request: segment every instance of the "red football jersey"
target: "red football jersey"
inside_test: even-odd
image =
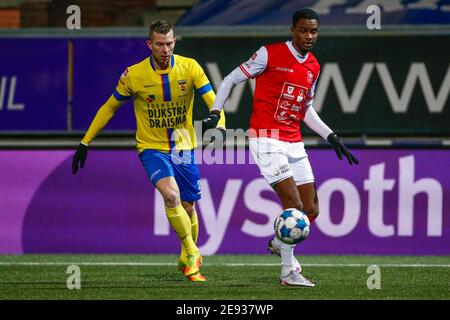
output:
[[[307,105],[313,97],[315,84],[320,71],[320,65],[314,56],[310,51],[303,59],[296,57],[286,43],[278,43],[264,46],[267,50],[267,64],[265,70],[256,77],[256,84],[253,103],[253,109],[250,122],[250,129],[249,136],[267,136],[284,141],[293,142],[303,141],[300,130],[300,122],[304,117]],[[250,71],[245,63],[239,68],[248,76],[252,76]]]

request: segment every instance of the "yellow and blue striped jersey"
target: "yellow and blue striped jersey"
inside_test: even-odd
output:
[[[137,126],[136,133],[137,146],[139,153],[145,149],[154,149],[163,151],[178,150],[190,150],[196,147],[196,142],[192,116],[194,97],[194,89],[198,90],[208,107],[211,108],[215,98],[215,94],[211,85],[201,66],[193,59],[173,54],[169,69],[161,70],[156,67],[151,56],[140,62],[126,69],[121,76],[115,91],[108,101],[100,109],[81,143],[89,144],[111,118],[119,107],[132,97]],[[223,112],[218,127],[225,127],[225,118]]]

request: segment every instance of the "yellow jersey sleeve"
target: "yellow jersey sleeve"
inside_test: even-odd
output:
[[[128,67],[121,76],[115,90],[108,100],[101,106],[93,120],[81,142],[86,145],[89,145],[99,133],[108,123],[115,113],[132,95],[131,78],[128,74]]]
[[[193,81],[195,87],[201,95],[208,108],[211,109],[214,103],[216,96],[212,86],[203,69],[198,63],[197,61],[193,60],[193,65],[192,69]],[[218,123],[217,127],[222,128],[226,128],[225,124],[225,114],[222,108],[221,113],[221,117]]]
[[[133,93],[131,77],[129,74],[129,70],[127,67],[124,72],[122,74],[117,85],[115,90],[113,94],[115,98],[119,101],[125,101],[132,97]]]
[[[107,124],[113,116],[118,109],[122,106],[125,101],[118,101],[113,94],[106,102],[98,111],[86,133],[81,142],[86,145],[90,145],[89,144]]]

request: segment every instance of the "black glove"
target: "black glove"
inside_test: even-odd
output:
[[[355,164],[359,164],[359,160],[350,153],[350,152],[344,144],[339,137],[339,136],[334,133],[330,133],[327,138],[327,141],[332,145],[336,152],[337,156],[341,161],[343,157],[343,155],[347,158],[350,165]]]
[[[80,163],[80,168],[83,168],[85,164],[87,156],[88,148],[87,146],[80,143],[78,147],[76,152],[73,157],[72,168],[73,175],[75,175],[77,173]]]
[[[204,136],[204,133],[208,130],[216,127],[220,119],[220,113],[218,110],[215,110],[211,111],[208,117],[202,120],[202,133]]]

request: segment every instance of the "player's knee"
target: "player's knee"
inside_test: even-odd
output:
[[[163,196],[164,200],[165,206],[171,208],[175,207],[179,205],[181,201],[180,202],[180,197],[179,193],[175,190],[170,190],[166,192],[165,192]]]

